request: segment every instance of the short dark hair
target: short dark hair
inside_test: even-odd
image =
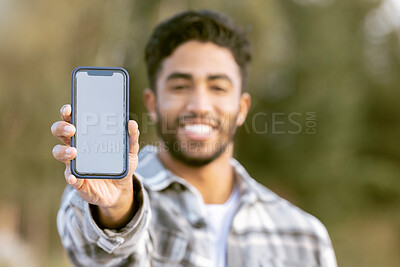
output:
[[[245,84],[249,69],[249,64],[251,60],[251,45],[244,31],[240,28],[236,26],[231,18],[223,14],[207,10],[199,11],[186,11],[178,14],[162,22],[156,27],[147,44],[145,51],[145,57],[150,88],[156,92],[156,82],[162,62],[166,57],[170,56],[177,47],[186,42],[193,40],[204,42],[211,42],[222,47],[228,48],[231,52],[240,69],[242,81],[242,91],[244,90]]]

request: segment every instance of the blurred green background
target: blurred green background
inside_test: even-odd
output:
[[[56,217],[61,195],[66,184],[63,175],[64,165],[52,159],[51,150],[58,141],[50,134],[50,125],[59,119],[59,108],[70,101],[70,74],[73,68],[84,65],[125,67],[131,75],[131,116],[140,122],[142,143],[149,143],[155,141],[155,130],[149,126],[142,101],[142,91],[147,85],[144,64],[144,46],[154,26],[163,19],[186,9],[211,9],[227,13],[248,30],[254,47],[254,59],[248,86],[253,98],[253,104],[246,124],[237,133],[235,155],[255,178],[282,196],[319,218],[328,228],[336,253],[339,266],[400,266],[400,104],[400,0],[247,0],[203,1],[165,0],[131,1],[77,0],[61,1],[39,0],[0,0],[0,266],[69,266],[56,230]]]

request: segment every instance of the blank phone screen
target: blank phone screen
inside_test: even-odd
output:
[[[113,70],[78,70],[75,75],[74,111],[76,131],[75,138],[75,145],[77,149],[77,155],[75,159],[75,170],[80,174],[118,175],[123,173],[126,169],[126,146],[127,142],[126,137],[126,76],[123,71]]]

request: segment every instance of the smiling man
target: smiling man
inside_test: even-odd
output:
[[[317,219],[289,203],[252,179],[239,162],[233,159],[233,138],[237,128],[243,124],[251,104],[250,95],[244,90],[251,56],[250,44],[241,30],[237,28],[229,18],[211,11],[189,11],[177,15],[160,24],[153,33],[146,48],[146,61],[150,87],[144,91],[144,101],[152,119],[156,122],[159,139],[159,147],[145,146],[138,155],[138,127],[135,121],[129,121],[130,146],[129,155],[129,174],[121,180],[78,179],[71,174],[69,168],[70,161],[77,155],[76,149],[69,146],[71,137],[76,131],[70,123],[71,106],[65,105],[61,110],[63,120],[52,125],[52,133],[66,145],[56,145],[53,150],[54,157],[66,164],[65,178],[69,184],[65,190],[57,219],[57,224],[62,242],[72,263],[77,266],[303,266],[336,266],[336,261],[329,237],[325,228]]]

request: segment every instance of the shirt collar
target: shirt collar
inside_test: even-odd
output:
[[[157,147],[151,145],[147,145],[141,149],[138,155],[139,159],[139,163],[135,172],[141,179],[145,187],[153,191],[159,191],[163,190],[173,183],[178,183],[186,186],[190,186],[185,180],[177,176],[164,167],[157,155],[158,150]],[[257,182],[249,175],[245,169],[236,159],[232,158],[231,163],[234,169],[238,184],[241,201],[248,202],[254,202],[258,200],[265,202],[277,201],[278,197],[277,195]]]

